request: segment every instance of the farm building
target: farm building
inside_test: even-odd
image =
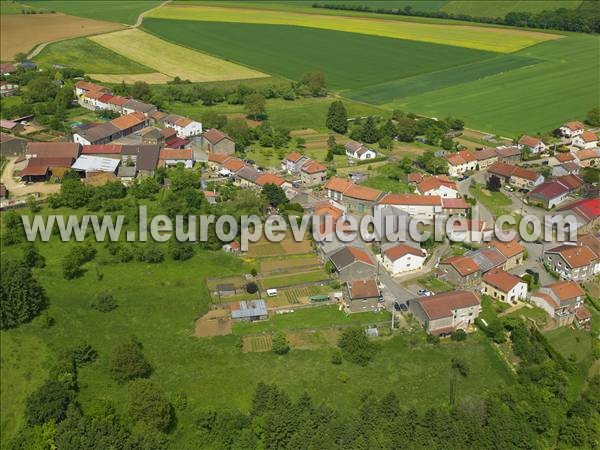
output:
[[[120,161],[119,159],[88,155],[80,155],[71,167],[73,170],[87,174],[97,172],[103,172],[116,174]]]
[[[377,268],[375,262],[367,250],[360,248],[347,245],[330,255],[329,259],[333,265],[341,281],[352,281],[360,279],[367,279],[375,275]]]
[[[231,318],[235,320],[246,321],[254,321],[268,319],[268,312],[264,300],[260,299],[261,300],[252,300],[228,303],[228,306],[231,312]]]
[[[235,141],[226,134],[215,128],[205,131],[202,135],[202,149],[210,153],[225,154],[230,155],[235,152]]]
[[[3,156],[8,156],[23,155],[25,151],[28,141],[24,139],[10,135],[2,133],[0,133],[0,154]]]

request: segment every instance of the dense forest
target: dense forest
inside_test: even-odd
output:
[[[595,0],[586,0],[576,9],[561,8],[553,10],[545,10],[538,13],[528,12],[509,12],[503,17],[487,17],[450,13],[443,11],[423,11],[417,10],[410,6],[403,8],[372,8],[367,5],[348,5],[340,3],[312,4],[314,8],[334,9],[406,16],[427,17],[442,19],[448,19],[530,28],[548,29],[589,33],[600,33],[600,3]]]

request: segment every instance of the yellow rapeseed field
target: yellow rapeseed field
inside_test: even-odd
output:
[[[245,23],[290,25],[349,32],[401,39],[405,39],[505,53],[509,53],[548,40],[561,38],[561,35],[514,29],[463,25],[407,22],[382,18],[310,14],[298,12],[243,8],[184,5],[166,5],[151,12],[146,17],[166,19]]]
[[[169,77],[179,76],[179,78],[197,82],[220,81],[266,77],[266,74],[168,42],[138,29],[129,29],[118,32],[95,36],[91,38],[95,42],[130,59],[153,69]]]

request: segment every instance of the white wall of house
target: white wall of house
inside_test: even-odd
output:
[[[73,136],[73,141],[76,143],[83,145],[91,145],[91,142],[84,138],[80,135],[76,133]]]
[[[570,127],[563,126],[559,128],[561,135],[568,138],[572,138],[576,136],[580,136],[584,131],[583,129],[579,129],[574,131],[569,128]]]
[[[555,313],[553,306],[552,306],[544,299],[540,297],[535,297],[537,296],[533,295],[530,298],[530,302],[536,306],[537,306],[544,310],[550,317],[554,317],[554,313]]]
[[[346,152],[347,156],[348,156],[355,159],[362,160],[372,159],[376,157],[378,155],[373,150],[369,149],[363,153],[359,155],[355,153],[350,152]]]
[[[383,261],[384,267],[393,274],[397,274],[417,270],[423,267],[424,262],[426,258],[425,256],[418,256],[410,254],[405,255],[393,261],[384,254],[383,257]]]
[[[178,160],[167,159],[169,160],[164,160],[164,164],[168,167],[177,166],[177,164],[182,163],[184,164],[185,168],[192,168],[193,166],[193,160],[190,159],[186,160],[176,159]]]
[[[429,190],[430,191],[423,192],[422,195],[429,196],[437,196],[445,198],[458,198],[459,194],[456,190],[443,185],[438,188]]]
[[[176,130],[178,137],[182,138],[186,138],[202,134],[202,124],[193,120],[192,122],[185,127],[180,126],[175,124],[170,124],[168,123],[164,125],[167,127]]]
[[[587,142],[582,139],[581,136],[576,136],[572,141],[572,145],[573,145],[582,149],[593,149],[597,147],[598,145],[598,141],[593,141]]]

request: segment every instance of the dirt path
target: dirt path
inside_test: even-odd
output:
[[[138,17],[136,23],[131,27],[133,28],[137,28],[141,26],[144,16],[148,13],[154,10],[162,7],[169,3],[172,0],[168,0],[155,7],[148,10],[142,12]]]
[[[1,178],[2,183],[5,185],[12,199],[27,196],[34,193],[39,193],[43,197],[58,192],[60,189],[60,184],[50,184],[40,183],[26,184],[21,182],[17,182],[12,175],[15,169],[15,164],[16,158],[9,158],[4,168]]]

